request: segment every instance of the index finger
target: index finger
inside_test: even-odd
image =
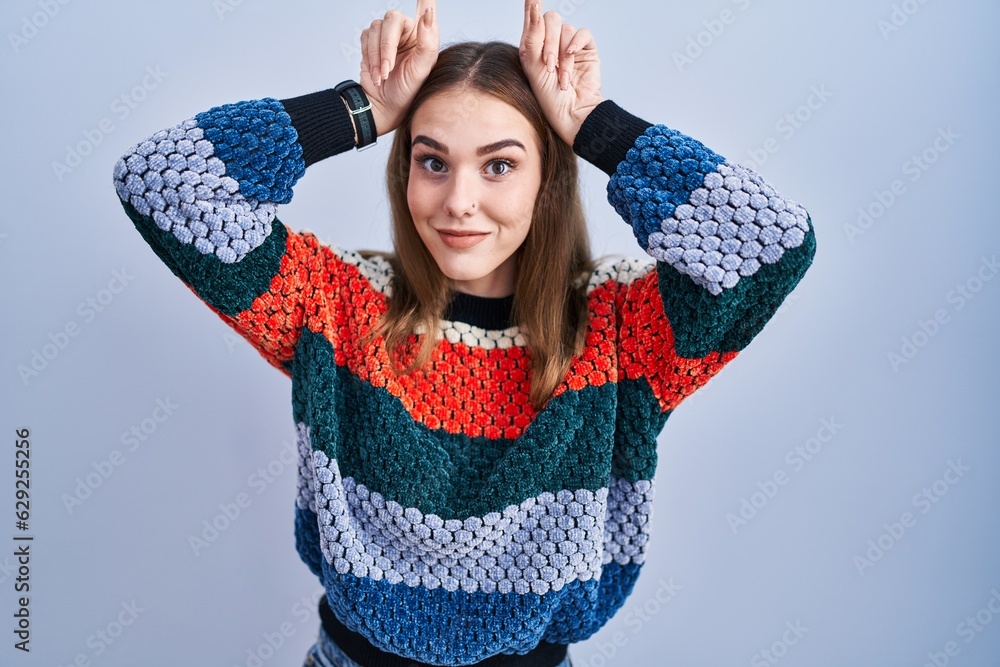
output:
[[[436,13],[436,0],[418,0],[415,19],[419,22],[428,8],[434,8]],[[431,18],[436,22],[436,16]]]
[[[524,11],[524,21],[521,41],[521,45],[527,52],[529,56],[540,57],[541,48],[543,43],[544,33],[544,27],[541,20],[541,0],[525,0]],[[533,5],[535,8],[533,17],[532,12]]]

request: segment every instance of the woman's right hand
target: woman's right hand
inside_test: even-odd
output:
[[[389,10],[383,19],[377,19],[361,33],[360,44],[362,55],[360,82],[371,103],[377,132],[380,136],[397,128],[421,86],[426,79],[437,60],[440,40],[438,23],[436,17],[436,0],[417,0],[416,20],[396,10]]]

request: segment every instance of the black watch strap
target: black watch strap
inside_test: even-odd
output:
[[[358,137],[357,149],[360,150],[375,144],[377,139],[377,132],[370,102],[361,85],[353,80],[345,80],[337,85],[334,89],[347,102]]]

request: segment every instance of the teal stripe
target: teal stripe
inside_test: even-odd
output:
[[[785,251],[781,259],[773,264],[763,264],[753,276],[741,277],[737,284],[716,296],[694,282],[691,277],[680,273],[664,261],[657,261],[658,285],[666,315],[671,324],[677,353],[682,357],[692,359],[702,358],[713,352],[742,351],[760,331],[801,279],[814,257],[816,242],[811,219],[807,219],[809,230],[800,246]]]
[[[634,483],[640,480],[652,480],[657,466],[657,437],[664,427],[672,411],[663,412],[645,377],[634,379],[620,379],[618,383],[618,407],[616,415],[615,443],[611,475]]]
[[[651,479],[656,463],[656,436],[666,419],[644,380],[623,385],[607,384],[555,396],[517,440],[477,438],[430,429],[414,420],[398,398],[335,365],[332,346],[326,338],[304,328],[292,365],[294,419],[309,426],[312,445],[338,461],[341,474],[381,493],[388,500],[448,519],[485,515],[546,491],[554,493],[564,489],[596,490],[605,487],[612,474],[633,481]],[[620,399],[627,411],[616,426],[615,405]],[[623,453],[612,460],[615,447]]]
[[[279,271],[281,259],[286,249],[287,230],[276,217],[272,223],[272,231],[262,244],[236,263],[223,263],[216,255],[202,253],[191,244],[183,244],[170,232],[161,230],[150,217],[141,214],[129,203],[122,200],[122,206],[143,238],[174,275],[193,288],[201,299],[224,314],[234,316],[250,307],[255,299],[269,290],[272,279]]]

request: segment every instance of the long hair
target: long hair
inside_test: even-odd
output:
[[[449,279],[443,274],[417,232],[408,207],[407,190],[411,160],[411,128],[415,111],[432,96],[446,92],[471,91],[487,94],[519,110],[534,128],[541,151],[542,175],[528,234],[517,254],[511,322],[525,337],[531,364],[529,402],[539,411],[568,373],[573,357],[583,351],[588,321],[586,284],[596,265],[591,256],[588,232],[579,190],[577,156],[548,124],[521,65],[518,49],[511,44],[493,41],[456,43],[441,51],[433,68],[396,131],[385,170],[392,215],[392,235],[395,252],[358,251],[365,258],[380,254],[392,266],[391,297],[387,311],[365,338],[363,345],[383,334],[393,372],[407,374],[426,363],[436,345],[440,322],[453,293]],[[455,113],[468,115],[468,122],[476,123],[474,108],[455,109]],[[397,360],[397,351],[409,348],[398,356],[411,358],[408,364]]]

